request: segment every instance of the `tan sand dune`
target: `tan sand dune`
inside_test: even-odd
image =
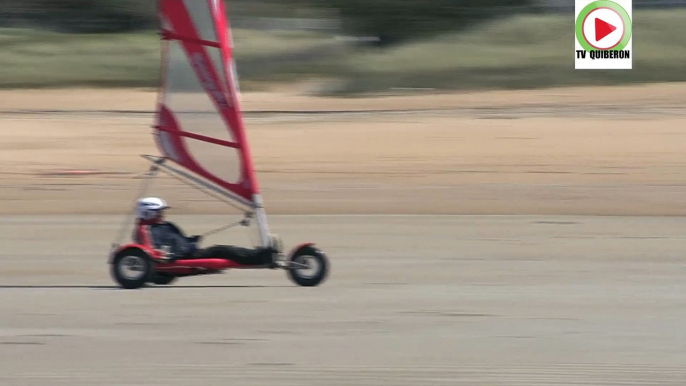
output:
[[[686,213],[686,158],[684,154],[686,139],[686,87],[682,84],[585,88],[455,94],[337,99],[275,93],[246,93],[243,104],[255,161],[270,213],[439,213],[464,214],[641,214],[682,215]],[[1,192],[0,199],[12,205],[2,205],[0,213],[118,213],[128,208],[140,181],[132,178],[148,168],[140,153],[157,154],[150,134],[155,92],[133,90],[0,91]],[[163,179],[155,192],[176,201],[182,213],[213,213],[224,208],[191,193],[174,180]],[[97,170],[124,174],[71,177],[42,175],[57,169]],[[305,110],[334,111],[400,110],[351,114],[255,114],[259,111],[301,111]],[[405,112],[403,109],[443,109],[447,111]]]

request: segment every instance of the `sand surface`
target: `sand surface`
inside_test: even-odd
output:
[[[582,88],[408,96],[383,96],[355,99],[323,98],[277,92],[245,94],[243,103],[258,176],[270,214],[404,213],[413,214],[511,214],[686,215],[686,86],[679,84],[605,88]],[[152,114],[156,93],[143,90],[0,91],[0,151],[1,214],[64,214],[119,213],[129,208],[141,181],[137,178],[149,167],[139,154],[158,154],[151,135]],[[164,196],[179,208],[177,213],[217,213],[226,207],[168,177],[159,179],[150,193]],[[50,173],[67,169],[107,173],[93,176],[63,176]]]
[[[281,271],[244,271],[184,279],[170,287],[152,287],[137,291],[117,290],[109,276],[105,257],[136,194],[147,164],[138,154],[157,153],[150,134],[155,93],[144,90],[0,91],[0,262],[0,386],[161,385],[391,386],[444,385],[534,386],[585,385],[686,385],[686,312],[684,270],[686,195],[686,85],[671,85],[334,99],[278,92],[245,94],[246,121],[273,231],[283,236],[287,246],[315,240],[332,258],[332,276],[320,288],[296,288]],[[150,193],[163,196],[175,206],[170,216],[190,233],[203,233],[236,219],[234,210],[165,176],[157,180]],[[206,243],[248,244],[253,240],[241,228],[209,237]],[[102,174],[60,175],[63,170],[95,171]]]
[[[571,385],[682,385],[686,383],[686,312],[683,258],[686,220],[674,217],[506,216],[274,216],[271,223],[289,245],[313,239],[331,256],[332,274],[320,288],[294,287],[282,271],[231,271],[223,275],[182,279],[171,287],[153,287],[132,291],[115,289],[108,275],[104,252],[119,224],[119,217],[103,216],[0,217],[0,240],[3,246],[0,280],[0,384],[16,386],[167,385],[297,385],[308,386],[437,385],[548,386]],[[200,232],[223,223],[223,217],[175,217],[190,232]],[[213,236],[206,242],[241,241],[242,231]]]

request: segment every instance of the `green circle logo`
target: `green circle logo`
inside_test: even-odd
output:
[[[607,0],[598,0],[590,3],[582,9],[577,18],[575,30],[577,40],[582,47],[587,51],[601,50],[620,51],[624,49],[631,39],[632,33],[632,21],[625,9],[621,6],[613,1]],[[624,29],[623,36],[619,42],[612,47],[603,49],[595,47],[588,39],[584,30],[585,24],[590,15],[594,12],[601,9],[608,9],[614,11],[622,20]]]

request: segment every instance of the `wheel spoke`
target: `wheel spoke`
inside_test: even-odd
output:
[[[130,280],[137,280],[141,278],[145,273],[145,267],[144,262],[142,258],[138,256],[125,256],[122,260],[119,266],[119,271],[121,275]]]
[[[319,270],[319,264],[316,258],[312,256],[304,256],[298,256],[292,263],[297,266],[294,270],[298,276],[309,279],[317,275]]]

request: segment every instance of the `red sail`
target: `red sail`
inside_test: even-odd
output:
[[[251,203],[259,191],[237,94],[238,87],[228,22],[223,0],[159,0],[159,16],[163,41],[162,81],[156,116],[155,135],[158,146],[164,155],[186,169],[210,181],[241,199]]]

